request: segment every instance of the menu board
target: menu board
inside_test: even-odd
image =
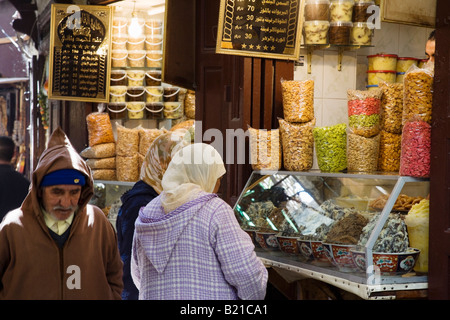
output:
[[[49,85],[49,99],[69,100],[99,102],[107,102],[109,97],[109,84],[110,70],[109,66],[111,57],[110,46],[111,42],[110,27],[112,19],[111,8],[106,6],[70,5],[64,4],[52,4],[51,9],[50,52]]]
[[[298,60],[300,51],[301,33],[303,17],[304,0],[221,0],[216,51],[218,53],[268,58],[294,60]]]

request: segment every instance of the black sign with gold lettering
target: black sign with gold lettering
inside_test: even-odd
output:
[[[303,14],[304,0],[221,0],[216,52],[220,53],[279,59],[298,60],[300,51],[301,31],[303,19]]]
[[[110,55],[110,45],[111,41],[109,29],[111,22],[111,8],[107,6],[96,6],[52,4],[50,50],[50,56],[49,99],[107,102],[109,97]]]

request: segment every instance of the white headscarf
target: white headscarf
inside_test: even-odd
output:
[[[164,175],[161,183],[163,188],[161,196],[161,203],[166,213],[170,212],[187,202],[194,199],[201,191],[212,193],[218,179],[226,172],[223,161],[220,155],[212,146],[202,143],[196,143],[185,147],[173,155],[172,159]]]

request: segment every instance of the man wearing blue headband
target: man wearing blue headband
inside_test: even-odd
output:
[[[89,167],[73,147],[64,132],[59,127],[53,133],[32,175],[30,190],[21,207],[8,213],[0,225],[0,299],[54,300],[59,299],[120,299],[123,287],[122,274],[123,267],[118,248],[116,234],[113,227],[99,207],[88,204],[94,192],[93,181]]]

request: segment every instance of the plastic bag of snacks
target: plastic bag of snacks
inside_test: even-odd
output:
[[[326,172],[336,172],[344,170],[347,166],[347,157],[346,153],[347,149],[347,132],[346,134],[347,127],[345,123],[324,127],[315,127],[313,130],[313,134],[318,164],[320,170]]]
[[[119,156],[129,156],[134,154],[139,151],[139,129],[137,128],[133,129],[127,128],[117,123],[117,133],[116,154]]]
[[[112,181],[116,180],[116,170],[114,169],[92,169],[91,171],[94,180],[105,180]]]
[[[349,128],[353,133],[366,137],[371,137],[379,133],[380,129],[380,120],[381,100],[382,92],[380,89],[367,91],[357,90],[347,90],[348,106]]]
[[[88,134],[89,146],[94,146],[99,144],[106,143],[115,142],[114,138],[113,131],[109,115],[107,112],[98,111],[100,112],[95,112],[88,114],[86,118],[87,124]]]
[[[279,119],[281,137],[283,154],[283,162],[285,170],[294,171],[305,171],[311,169],[313,162],[313,151],[314,147],[313,130],[315,123],[315,119],[304,123],[292,123],[288,122],[283,119]]]
[[[380,134],[372,137],[365,137],[355,134],[350,131],[348,134],[347,163],[347,167],[349,172],[369,172],[376,171],[377,167],[379,150]]]
[[[404,95],[403,112],[402,123],[404,123],[412,118],[417,119],[417,114],[423,120],[431,125],[432,107],[433,83],[433,71],[429,68],[422,69],[412,66],[409,72],[407,72],[404,78]]]
[[[416,177],[428,177],[430,173],[431,149],[431,125],[423,120],[419,120],[411,119],[404,124],[401,141],[400,175]]]
[[[139,180],[139,175],[140,171],[138,153],[128,156],[116,156],[116,173],[118,181],[126,181],[133,182]]]
[[[281,167],[282,159],[282,155],[279,129],[268,130],[260,129],[254,129],[249,126],[250,155],[251,165],[253,170],[279,170]]]
[[[289,122],[307,122],[314,119],[314,80],[308,80],[298,81],[296,80],[281,80],[282,94],[283,107],[284,119]]]
[[[402,129],[403,101],[403,83],[394,83],[380,82],[379,87],[383,93],[381,100],[381,129],[391,133],[400,134]]]
[[[100,144],[90,147],[88,147],[81,151],[80,154],[83,158],[105,158],[112,157],[116,155],[116,146],[115,142],[110,142],[112,143],[106,143]]]
[[[401,134],[392,133],[382,130],[380,133],[380,145],[378,161],[378,170],[386,172],[398,172],[400,167],[401,143]]]
[[[144,156],[146,155],[150,146],[157,137],[166,132],[168,131],[164,128],[160,129],[150,129],[140,127],[138,131],[139,131],[139,153]]]
[[[106,158],[94,159],[96,158],[88,159],[86,160],[86,164],[92,169],[114,169],[116,168],[116,164],[115,163],[116,157],[108,157],[110,158]]]

